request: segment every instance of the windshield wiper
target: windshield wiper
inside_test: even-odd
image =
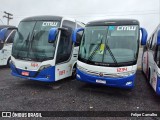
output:
[[[87,61],[93,60],[92,59],[98,49],[102,43],[102,39],[104,38],[101,38],[101,43],[98,44],[98,45],[94,50],[89,57]]]
[[[105,44],[105,52],[107,47],[107,49],[112,58],[115,64],[116,63],[118,65],[117,61],[115,57],[110,49],[111,48],[107,45],[109,44]],[[103,59],[104,61],[104,56]]]
[[[118,65],[117,61],[110,48],[106,42],[109,30],[108,30],[106,35],[105,44],[105,50],[104,50],[106,53],[106,47],[113,60],[116,65]],[[104,56],[105,52],[103,55],[103,62],[104,60]]]

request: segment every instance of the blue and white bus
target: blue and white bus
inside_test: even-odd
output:
[[[84,31],[83,37],[82,38],[78,57],[77,66],[77,73],[76,78],[81,81],[98,84],[101,84],[114,87],[127,88],[133,88],[134,86],[137,67],[137,62],[139,50],[139,43],[141,42],[142,46],[146,44],[147,34],[146,30],[144,28],[140,28],[139,22],[136,20],[132,20],[126,19],[120,20],[116,19],[118,20],[101,20],[90,22],[86,24],[85,29],[81,28],[76,30],[75,31],[73,35],[73,40],[76,41],[76,33],[80,31]],[[142,37],[141,41],[140,39],[140,34]]]
[[[9,62],[11,58],[11,53],[13,41],[16,31],[17,28],[14,26],[4,25],[0,25],[0,66],[4,66],[5,65],[9,66]]]
[[[12,75],[18,77],[33,80],[47,82],[52,82],[60,80],[67,77],[74,76],[75,72],[75,68],[78,55],[79,43],[80,42],[74,43],[72,41],[72,32],[77,28],[85,27],[84,26],[84,24],[75,20],[75,19],[68,18],[57,16],[35,16],[33,17],[29,17],[22,20],[19,24],[18,29],[16,33],[13,45],[12,52],[11,60],[10,64],[12,72],[11,71]],[[81,34],[79,33],[77,38],[81,41]]]
[[[142,61],[142,70],[151,86],[152,86],[155,92],[159,95],[160,95],[160,25],[159,25],[148,40],[146,45],[143,50]]]

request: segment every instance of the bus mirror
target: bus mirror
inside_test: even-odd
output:
[[[5,38],[5,33],[7,32],[7,28],[2,28],[4,29],[0,30],[0,42],[3,43]]]
[[[141,28],[140,28],[142,35],[141,41],[141,45],[146,45],[146,41],[147,41],[148,34],[146,30],[147,29]]]
[[[51,28],[49,31],[48,41],[49,43],[53,43],[56,39],[56,36],[58,32],[58,29],[56,28]]]
[[[157,45],[160,45],[160,31],[159,29],[157,36]]]
[[[77,33],[81,31],[84,31],[84,28],[79,28],[75,30],[74,30],[72,34],[72,40],[75,44],[76,43]]]

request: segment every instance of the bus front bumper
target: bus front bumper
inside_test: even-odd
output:
[[[55,73],[54,75],[55,71],[55,67],[54,66],[50,67],[47,68],[40,71],[29,71],[16,68],[12,63],[10,63],[11,73],[12,75],[18,77],[31,80],[46,82],[54,82],[55,80]],[[28,72],[29,74],[29,76],[26,76],[22,75],[22,72]]]
[[[86,82],[97,84],[102,84],[107,86],[116,87],[123,88],[127,88],[129,89],[134,88],[135,78],[135,74],[127,77],[119,78],[115,78],[103,77],[91,75],[85,73],[77,69],[77,74],[76,76],[77,80],[81,81]]]

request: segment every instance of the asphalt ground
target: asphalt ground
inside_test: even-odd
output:
[[[47,83],[39,82],[13,77],[10,73],[10,69],[5,67],[1,67],[0,70],[0,111],[160,111],[160,96],[157,96],[142,73],[139,66],[137,73],[135,85],[135,88],[131,90],[123,89],[108,87],[100,85],[95,85],[81,82],[74,79],[68,78],[58,82],[52,83]],[[115,120],[124,119],[139,119],[156,120],[160,119],[160,118],[149,117],[145,118],[107,118],[108,119],[117,119]],[[87,119],[93,119],[97,120],[106,119],[106,118],[100,118],[84,118]],[[67,118],[70,119],[81,119],[79,118]],[[54,118],[57,119],[65,119],[63,118]]]

